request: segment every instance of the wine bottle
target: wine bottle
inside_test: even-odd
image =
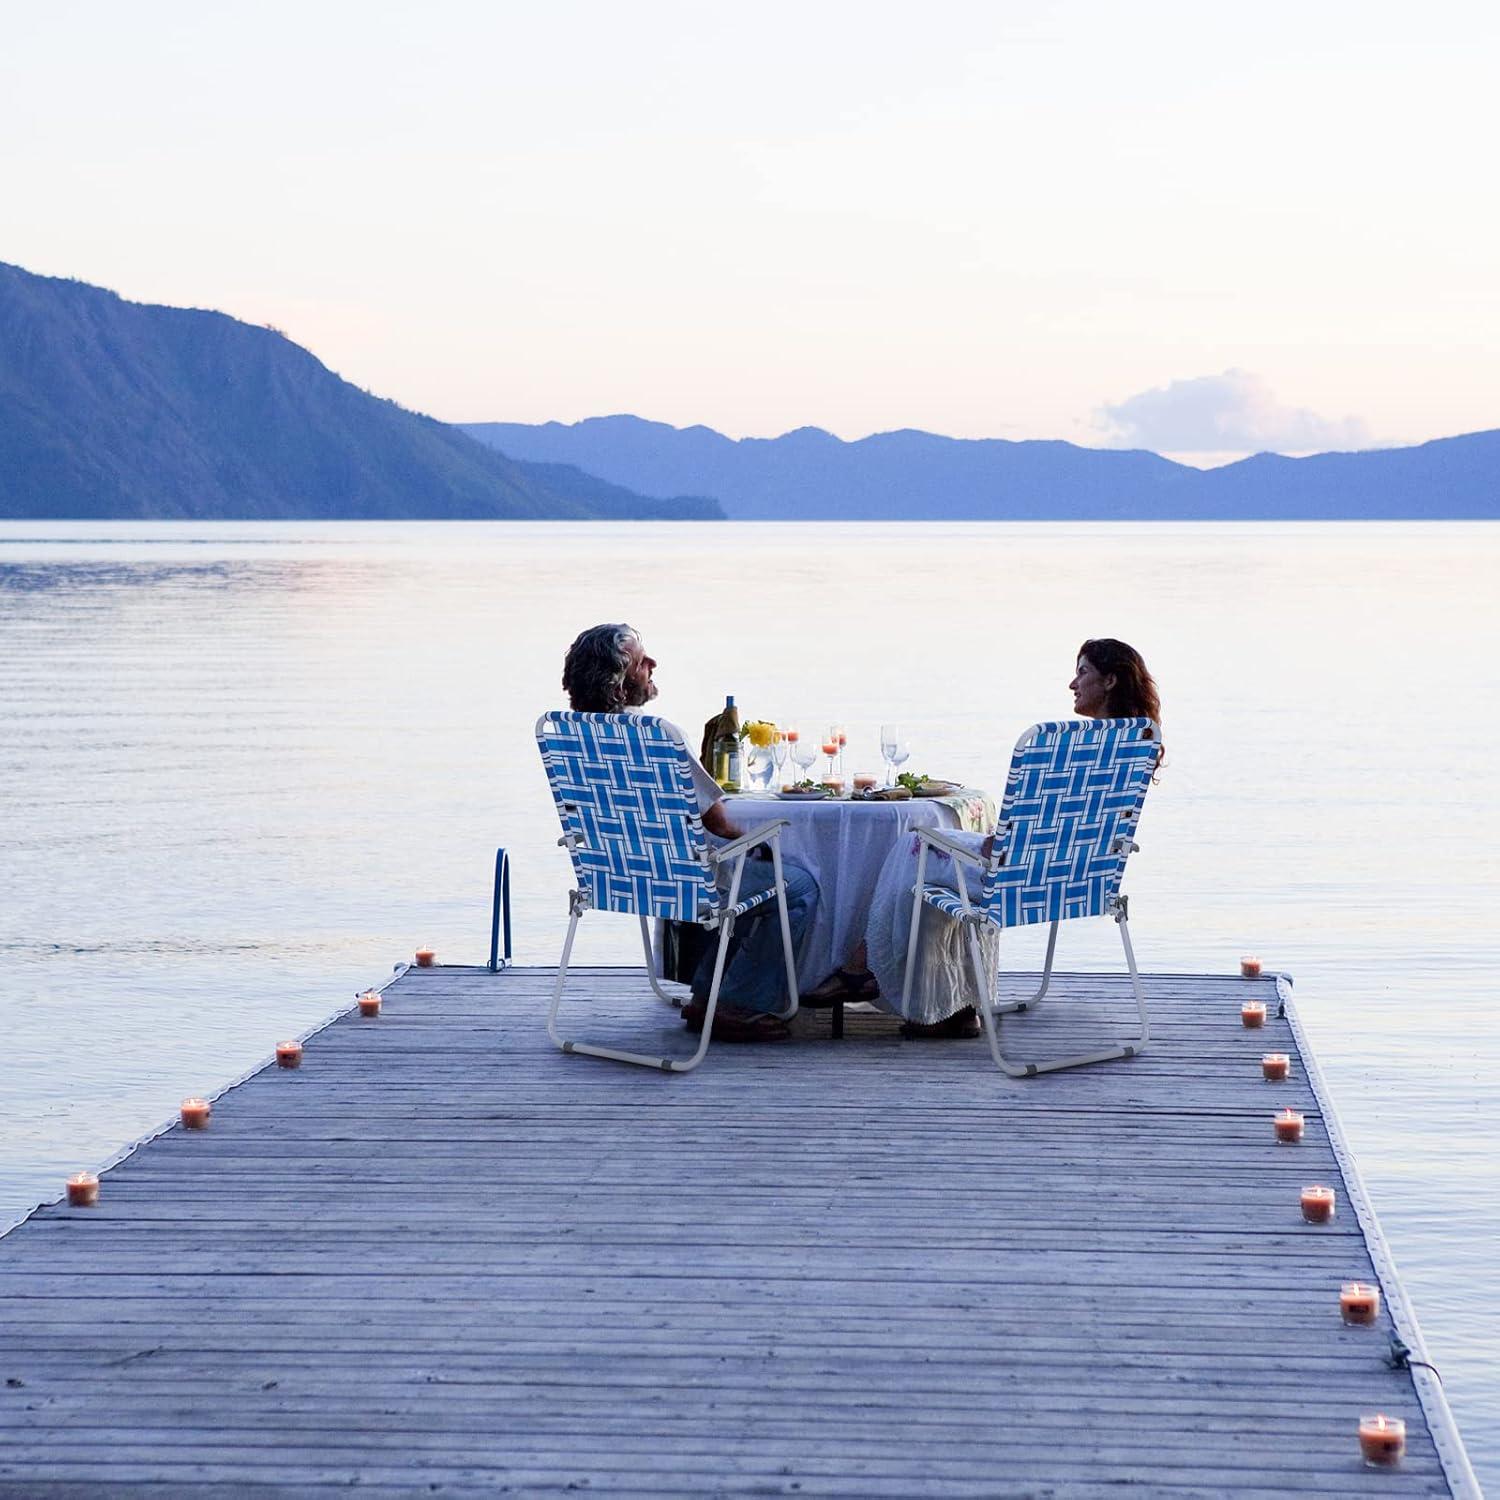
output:
[[[713,776],[725,791],[739,791],[740,761],[739,718],[733,696],[727,694],[725,707],[719,718],[713,746]]]

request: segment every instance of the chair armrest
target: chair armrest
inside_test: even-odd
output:
[[[779,818],[768,822],[711,852],[711,857],[715,862],[734,857],[742,851],[771,838],[779,838],[780,829],[788,824],[789,820],[785,818]]]
[[[975,851],[957,842],[943,833],[929,829],[920,828],[913,830],[921,840],[944,851],[955,858],[977,866],[983,866],[986,862],[985,858]]]

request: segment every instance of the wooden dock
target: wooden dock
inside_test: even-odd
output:
[[[97,1208],[43,1207],[0,1242],[0,1496],[305,1494],[357,1485],[361,1493],[1085,1497],[1119,1493],[1213,1497],[1479,1495],[1433,1376],[1386,1363],[1393,1330],[1420,1356],[1416,1329],[1292,1015],[1275,1015],[1285,983],[1198,976],[1151,976],[1154,1045],[1139,1059],[1017,1082],[996,1072],[983,1042],[903,1042],[890,1019],[852,1015],[845,1040],[830,1041],[827,1015],[804,1014],[789,1044],[713,1048],[698,1073],[675,1077],[557,1053],[542,1027],[551,970],[442,968],[401,974],[374,1021],[346,1013],[311,1037],[299,1072],[267,1067],[219,1098],[209,1131],[166,1130],[105,1174]],[[689,1040],[630,970],[576,970],[575,1035]],[[1123,980],[1065,975],[1029,1026],[1043,1049],[1113,1033],[1132,1013]],[[1396,1472],[1363,1469],[1355,1433],[1361,1412],[1404,1417],[1409,1453]],[[1376,1328],[1345,1328],[1337,1312],[1340,1282],[1379,1280],[1386,1300]],[[1339,1190],[1334,1223],[1304,1224],[1298,1191],[1316,1180]],[[1308,1116],[1302,1145],[1273,1143],[1272,1109],[1288,1102]],[[1266,1085],[1258,1061],[1265,1049],[1292,1053],[1291,1082]],[[1254,994],[1274,1013],[1263,1032],[1240,1027],[1240,1001]]]

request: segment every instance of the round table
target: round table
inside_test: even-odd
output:
[[[797,954],[798,986],[813,988],[850,957],[864,937],[867,917],[880,873],[894,845],[916,828],[958,828],[982,818],[981,805],[993,820],[993,805],[984,793],[968,788],[956,796],[889,801],[855,801],[846,797],[817,800],[782,800],[774,794],[734,794],[724,799],[731,820],[747,832],[776,817],[788,820],[780,838],[783,857],[804,866],[819,886],[819,902]]]

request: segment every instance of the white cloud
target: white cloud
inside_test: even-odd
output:
[[[1296,454],[1371,447],[1375,444],[1364,422],[1356,416],[1330,420],[1308,409],[1281,405],[1261,377],[1242,370],[1228,370],[1222,374],[1177,380],[1164,387],[1145,391],[1099,409],[1095,419],[1107,432],[1112,446],[1144,448],[1160,452],[1203,453],[1247,453],[1265,451]]]

